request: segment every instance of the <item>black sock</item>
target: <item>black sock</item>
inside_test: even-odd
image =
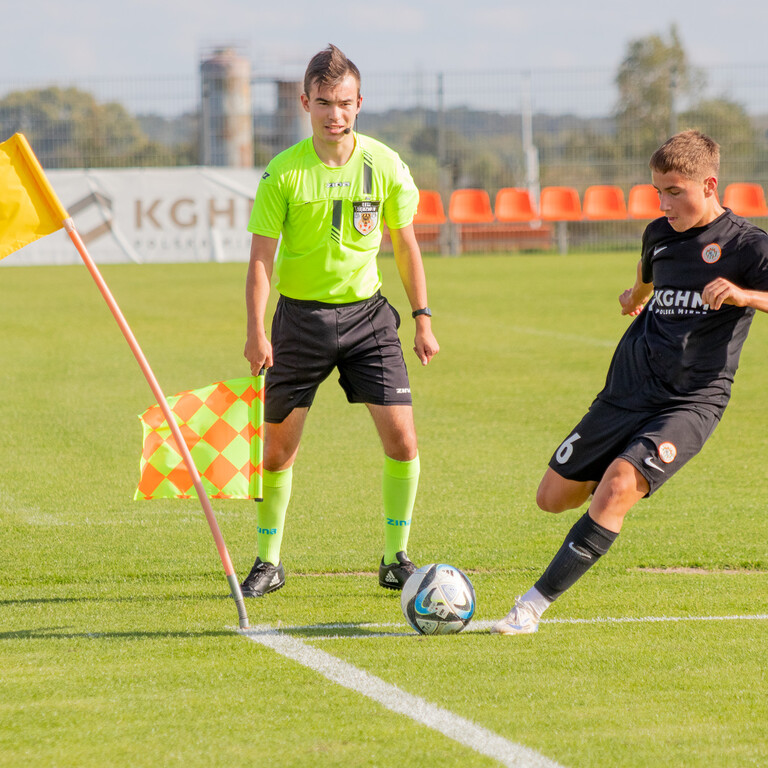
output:
[[[535,585],[536,589],[549,600],[553,601],[574,584],[602,555],[606,553],[618,535],[593,521],[587,511],[573,526],[560,549]]]

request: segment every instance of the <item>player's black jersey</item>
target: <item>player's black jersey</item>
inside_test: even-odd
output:
[[[724,305],[716,312],[702,302],[701,293],[711,280],[721,276],[744,289],[768,291],[768,234],[728,210],[707,226],[693,228],[681,233],[675,231],[665,218],[654,220],[645,230],[642,243],[642,281],[654,283],[654,294],[647,306],[633,321],[619,343],[608,371],[606,385],[598,398],[631,410],[642,410],[689,402],[703,404],[721,414],[728,401],[741,350],[754,314],[753,309]]]

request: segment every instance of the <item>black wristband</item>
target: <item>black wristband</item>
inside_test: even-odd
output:
[[[432,313],[429,307],[424,307],[426,308],[419,309],[412,312],[412,318],[415,318],[420,315],[425,315],[431,317]]]

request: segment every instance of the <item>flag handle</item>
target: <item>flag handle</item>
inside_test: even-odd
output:
[[[238,613],[240,629],[248,628],[249,623],[240,586],[208,496],[204,488],[198,471],[164,394],[144,354],[110,290],[88,252],[71,218],[66,218],[63,223],[67,232],[108,305],[133,353],[167,421],[192,480],[213,536]]]
[[[263,502],[263,476],[264,426],[264,400],[262,399],[257,402],[257,411],[256,415],[257,427],[262,430],[260,439],[256,444],[258,452],[255,463],[260,469],[258,473],[257,488],[254,494],[254,502]],[[266,368],[262,366],[259,371],[257,377],[260,381],[260,387],[263,393],[265,382]]]

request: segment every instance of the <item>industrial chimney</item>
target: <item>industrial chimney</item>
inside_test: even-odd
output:
[[[231,48],[219,48],[201,62],[201,159],[204,166],[253,167],[253,121],[251,103],[251,75],[250,62]]]

